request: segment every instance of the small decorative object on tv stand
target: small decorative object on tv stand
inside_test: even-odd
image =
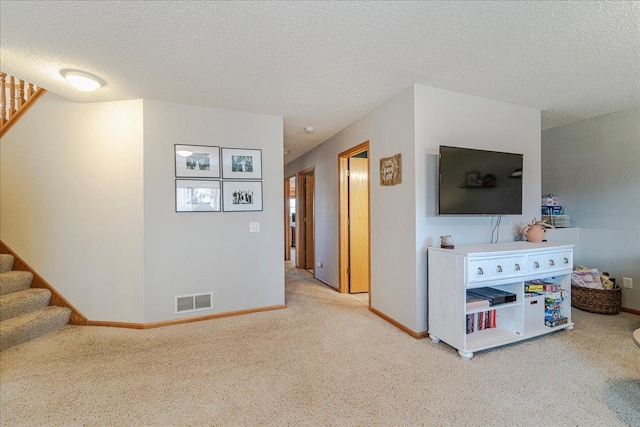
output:
[[[562,329],[573,329],[574,325],[571,320],[571,276],[573,265],[573,245],[559,245],[548,243],[513,242],[509,243],[458,246],[454,249],[428,248],[428,306],[429,334],[434,344],[443,341],[455,348],[463,359],[470,360],[475,352],[513,343]],[[533,283],[541,282],[558,289],[554,292],[555,304],[553,308],[558,319],[557,326],[545,326],[545,311],[540,309],[540,305],[532,303],[536,298],[525,298],[525,287]],[[479,308],[467,308],[466,299],[468,289],[488,287],[516,295],[516,301]],[[467,334],[467,316],[489,310],[496,310],[496,327]]]
[[[448,249],[454,249],[454,243],[452,238],[451,235],[442,235],[444,236],[440,236],[441,246],[441,248]]]
[[[555,228],[544,221],[536,221],[536,218],[534,218],[532,223],[523,228],[522,232],[526,237],[528,242],[538,243],[543,241],[545,237],[547,232],[546,228]]]

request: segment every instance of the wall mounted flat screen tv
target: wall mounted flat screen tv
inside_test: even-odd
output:
[[[522,179],[523,155],[519,154],[472,149],[447,146],[440,146],[439,159],[439,196],[438,211],[439,215],[515,215],[522,214]]]

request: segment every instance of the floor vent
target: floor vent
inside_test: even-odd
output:
[[[212,293],[205,293],[207,294],[202,294],[182,296],[176,296],[174,306],[175,310],[175,314],[189,312],[204,310],[212,308]]]

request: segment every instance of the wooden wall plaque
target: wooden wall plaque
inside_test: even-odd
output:
[[[402,175],[401,152],[393,156],[380,159],[380,185],[385,186],[391,186],[396,185],[402,182]]]

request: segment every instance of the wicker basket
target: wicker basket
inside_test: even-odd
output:
[[[572,285],[571,288],[571,305],[576,308],[594,313],[605,314],[618,314],[621,310],[621,299],[622,293],[620,288],[608,290],[594,289]]]
[[[570,227],[570,215],[543,215],[541,218],[542,220],[556,228],[566,228]]]

